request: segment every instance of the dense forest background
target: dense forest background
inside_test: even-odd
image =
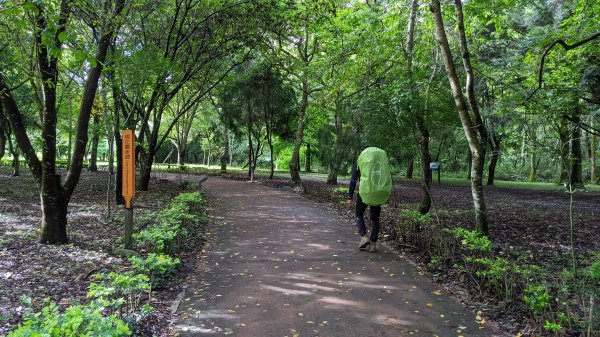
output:
[[[1,71],[2,109],[0,129],[0,157],[13,162],[17,173],[19,160],[24,159],[36,177],[42,196],[46,232],[42,241],[57,242],[66,241],[64,212],[84,166],[94,172],[99,164],[117,172],[116,191],[120,191],[120,129],[136,129],[140,190],[148,190],[153,163],[216,165],[251,169],[288,170],[293,181],[300,182],[300,170],[325,173],[330,184],[346,173],[362,148],[375,145],[387,151],[398,174],[423,180],[422,214],[429,212],[430,162],[440,162],[444,172],[471,179],[479,230],[487,232],[482,184],[494,185],[494,179],[555,182],[577,188],[597,183],[597,116],[600,91],[598,5],[593,1],[474,1],[445,4],[414,1],[221,1],[131,2],[9,1],[3,3]],[[56,175],[57,166],[69,168],[64,184]]]
[[[469,1],[460,8],[460,18],[454,5],[441,6],[450,56],[440,50],[430,4],[416,1],[201,2],[116,2],[3,2],[2,84],[5,91],[0,148],[4,161],[31,156],[30,150],[41,154],[45,144],[52,145],[56,160],[66,167],[83,159],[90,170],[96,170],[98,160],[109,163],[118,153],[119,129],[136,128],[142,174],[140,188],[147,189],[151,163],[201,164],[246,167],[250,161],[260,168],[288,170],[290,166],[328,174],[333,183],[337,174],[346,174],[355,155],[366,145],[378,146],[388,151],[398,173],[419,178],[425,149],[430,161],[442,162],[444,171],[466,177],[473,161],[444,67],[444,58],[450,57],[465,95],[472,93],[478,107],[471,118],[486,129],[482,141],[488,185],[496,179],[596,184],[596,118],[600,94],[598,62],[598,5],[592,1],[506,1]],[[32,149],[27,149],[18,138],[26,130]],[[470,55],[469,67],[462,67],[463,49]],[[56,117],[54,122],[46,120],[49,109]],[[51,130],[57,136],[50,142],[46,137]],[[21,115],[19,127],[11,116]],[[97,79],[89,78],[97,68]],[[96,80],[95,88],[85,87]]]

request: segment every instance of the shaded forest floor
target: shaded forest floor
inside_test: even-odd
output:
[[[43,245],[36,243],[41,221],[39,197],[34,181],[30,173],[23,170],[21,177],[11,177],[9,168],[0,167],[0,238],[0,336],[14,328],[21,318],[25,305],[19,300],[22,295],[32,298],[34,308],[39,308],[45,298],[50,298],[64,308],[74,302],[87,302],[88,285],[93,281],[93,274],[115,270],[122,271],[132,269],[127,259],[112,255],[113,246],[122,237],[123,219],[123,207],[114,205],[114,195],[110,194],[112,214],[110,222],[106,220],[107,172],[88,173],[84,172],[69,205],[68,228],[70,244],[61,246]],[[137,192],[135,202],[135,219],[151,215],[166,207],[172,198],[183,191],[179,183],[165,180],[153,180],[149,192]],[[156,309],[144,322],[142,328],[151,336],[153,332],[161,336],[169,322],[170,305],[180,291],[178,283],[155,291],[151,305]]]
[[[484,192],[491,238],[495,249],[509,256],[518,257],[527,262],[536,263],[543,262],[554,268],[561,270],[570,267],[571,256],[569,211],[570,197],[558,187],[556,191],[538,190],[489,186],[484,186]],[[600,192],[575,192],[573,200],[574,244],[581,263],[595,251],[600,251],[600,224],[597,219],[600,214]],[[463,185],[434,183],[431,189],[434,206],[429,214],[434,218],[436,210],[442,225],[450,228],[459,227],[474,229],[474,217],[470,186]],[[334,189],[347,188],[345,184],[331,186],[315,181],[304,181],[306,194],[314,199],[335,204],[340,212],[347,218],[354,218],[354,205],[348,206],[342,203],[345,199],[346,195]],[[395,194],[398,209],[417,210],[421,196],[421,187],[419,181],[404,181],[396,185]],[[389,208],[382,213],[382,226],[388,226],[399,220],[395,208]],[[291,188],[288,181],[264,181],[270,185]]]
[[[121,236],[123,217],[122,208],[112,205],[113,213],[111,221],[106,221],[106,201],[107,173],[84,173],[69,206],[69,233],[72,244],[61,246],[40,245],[36,242],[41,216],[38,193],[31,175],[25,169],[22,177],[11,177],[9,168],[0,167],[0,280],[0,335],[4,335],[17,324],[24,309],[19,299],[22,295],[31,297],[38,306],[46,298],[50,298],[64,307],[75,301],[86,301],[87,289],[93,274],[113,269],[128,270],[130,266],[127,260],[112,255],[112,248]],[[485,192],[490,230],[495,253],[509,260],[539,265],[557,274],[571,266],[569,227],[569,194],[559,190],[553,191],[486,186]],[[503,311],[495,300],[481,295],[473,284],[448,270],[429,268],[430,277],[441,283],[472,308],[483,308],[483,314],[501,323],[504,330],[521,331],[529,324],[526,312],[519,308]],[[600,212],[600,192],[577,192],[573,199],[574,244],[580,266],[587,266],[593,253],[600,251],[600,227],[597,219]],[[470,186],[434,183],[432,187],[433,200],[442,226],[452,228],[459,227],[472,228],[474,220]],[[387,207],[382,214],[382,238],[392,247],[398,248],[426,267],[432,257],[401,242],[394,234],[394,229],[401,220],[399,213],[402,209],[417,209],[421,194],[419,181],[403,181],[396,185],[396,207]],[[321,181],[304,180],[302,195],[325,204],[351,223],[354,217],[353,206],[345,204],[347,185],[330,186]],[[136,218],[153,214],[165,207],[173,197],[182,192],[181,182],[153,179],[150,192],[140,192],[136,197]],[[145,323],[149,333],[164,334],[169,321],[171,303],[180,291],[177,283],[155,293],[152,305],[156,310]],[[265,185],[301,192],[286,180],[268,180],[261,178]],[[234,178],[247,179],[242,175],[235,174]],[[158,178],[166,178],[165,174],[157,173]]]

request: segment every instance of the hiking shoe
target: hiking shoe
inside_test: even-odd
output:
[[[357,247],[361,250],[366,250],[368,245],[370,245],[370,241],[368,237],[365,235],[363,236],[361,236],[361,241],[360,239],[359,247]]]
[[[370,244],[369,251],[372,252],[376,252],[377,250],[376,246],[376,242],[370,242]]]

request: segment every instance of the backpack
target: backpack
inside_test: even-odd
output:
[[[386,204],[392,192],[392,182],[388,159],[387,155],[385,151],[376,147],[369,147],[362,151],[358,158],[357,163],[360,170],[360,177],[359,194],[366,205],[375,206]]]

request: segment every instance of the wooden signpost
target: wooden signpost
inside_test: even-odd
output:
[[[135,180],[136,176],[135,163],[135,134],[134,130],[122,130],[122,192],[125,202],[125,235],[124,239],[125,247],[130,249],[133,227],[133,207],[132,202],[135,195]]]
[[[132,205],[132,200],[135,194],[135,134],[133,130],[122,130],[122,194],[125,200],[125,207],[129,209]]]

